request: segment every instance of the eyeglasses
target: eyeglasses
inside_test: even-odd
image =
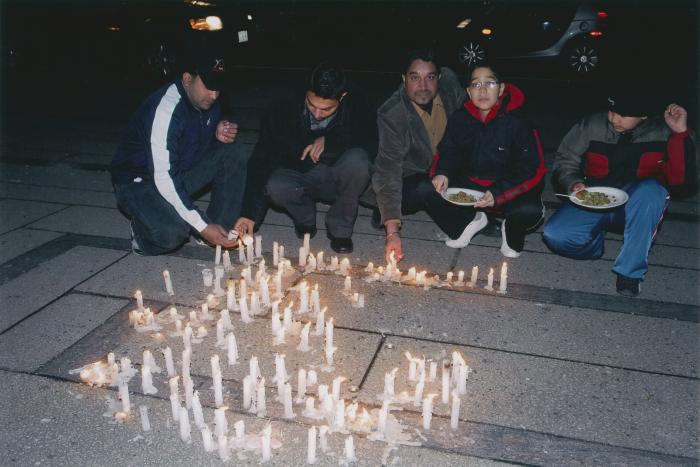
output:
[[[500,83],[496,81],[492,81],[480,82],[476,81],[478,82],[473,82],[469,84],[469,88],[475,90],[480,90],[483,86],[487,89],[495,89]]]

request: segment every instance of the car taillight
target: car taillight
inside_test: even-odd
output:
[[[604,11],[598,11],[596,15],[597,15],[598,18],[604,20],[608,18],[608,13]]]
[[[588,34],[593,37],[599,37],[603,35],[603,32],[601,31],[592,31]]]

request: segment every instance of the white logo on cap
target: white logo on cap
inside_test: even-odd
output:
[[[607,99],[610,105],[613,106],[615,105],[615,101],[610,97]]]
[[[215,63],[211,71],[224,71],[224,59],[222,58],[220,59],[215,59]]]

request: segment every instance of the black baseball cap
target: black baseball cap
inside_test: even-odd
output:
[[[212,91],[219,91],[225,87],[226,73],[223,53],[215,49],[202,48],[188,50],[188,64],[186,67],[186,71],[200,76],[206,88]]]

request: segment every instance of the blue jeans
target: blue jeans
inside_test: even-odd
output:
[[[338,238],[351,238],[356,220],[360,197],[369,183],[370,177],[370,159],[366,150],[359,148],[351,148],[344,152],[332,166],[319,162],[310,170],[304,173],[291,169],[281,168],[274,171],[267,182],[266,191],[271,203],[286,210],[296,226],[316,226],[316,201],[321,201],[331,205],[325,217],[326,226],[329,234]]]
[[[189,238],[191,226],[181,218],[172,205],[163,198],[152,180],[115,185],[115,194],[118,205],[131,219],[134,236],[144,255],[158,255],[173,251],[181,247]],[[206,155],[189,170],[183,174],[186,190],[191,195],[201,191],[211,184],[211,197],[209,206],[204,217],[205,222],[220,224],[227,229],[231,228],[239,216],[245,186],[247,157],[240,143],[225,144],[215,143]]]
[[[543,240],[552,251],[561,255],[575,259],[596,259],[603,255],[606,230],[623,233],[623,245],[612,269],[616,274],[630,278],[643,280],[648,270],[648,255],[669,200],[668,192],[656,179],[644,179],[627,184],[622,188],[629,196],[629,201],[623,206],[605,212],[580,209],[567,200],[547,222],[544,227]]]

